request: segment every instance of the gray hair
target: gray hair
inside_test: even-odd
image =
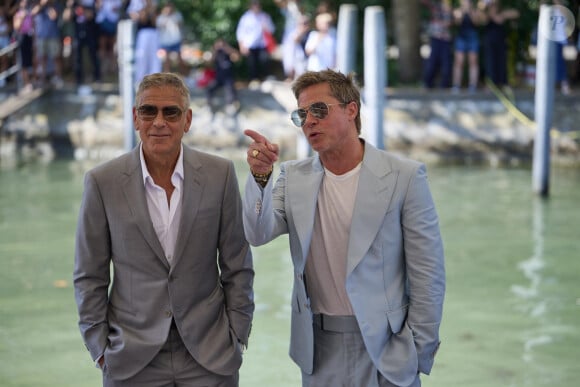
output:
[[[152,88],[173,87],[182,97],[182,108],[188,108],[190,104],[190,92],[182,77],[176,74],[167,72],[161,73],[154,73],[145,76],[139,84],[135,98],[135,106],[138,106],[141,97],[144,91]]]

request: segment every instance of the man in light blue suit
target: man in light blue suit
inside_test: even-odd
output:
[[[75,298],[78,306],[80,331],[92,358],[103,371],[103,386],[110,387],[206,386],[237,387],[243,347],[247,345],[254,308],[252,255],[243,231],[241,196],[232,161],[189,148],[182,144],[182,137],[189,130],[192,119],[188,89],[181,78],[171,72],[144,76],[137,91],[133,113],[134,123],[142,142],[128,153],[98,166],[87,173],[77,229],[74,275]]]
[[[280,173],[275,182],[271,177],[274,163],[278,160],[279,148],[256,131],[246,130],[245,134],[252,138],[247,155],[251,173],[246,184],[244,200],[244,223],[246,236],[251,245],[262,245],[282,234],[288,234],[294,269],[294,281],[292,293],[290,357],[301,367],[303,387],[328,387],[421,386],[419,373],[430,374],[439,344],[439,333],[445,289],[444,256],[437,215],[423,164],[398,157],[378,149],[361,139],[360,94],[351,76],[330,70],[302,74],[292,86],[299,108],[290,114],[292,121],[301,128],[316,155],[303,160],[283,162],[280,166]]]

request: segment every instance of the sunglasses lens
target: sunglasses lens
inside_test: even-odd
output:
[[[145,120],[152,120],[157,116],[158,110],[156,106],[146,105],[142,105],[144,106],[140,106],[137,110],[140,117]]]
[[[298,127],[302,127],[306,119],[307,112],[303,109],[296,109],[298,110],[294,110],[291,114],[291,119],[294,124]]]
[[[291,113],[291,119],[294,124],[299,127],[303,126],[309,112],[315,119],[324,119],[328,115],[329,111],[328,105],[323,102],[315,102],[306,109],[297,109]]]
[[[137,110],[138,114],[141,119],[149,121],[153,120],[157,117],[158,113],[158,107],[151,105],[142,105]],[[163,118],[168,121],[178,121],[181,117],[182,111],[179,107],[175,106],[168,107],[164,107],[162,110]]]
[[[317,103],[313,103],[309,108],[309,111],[314,117],[318,119],[322,119],[326,117],[327,116],[329,111],[328,107],[325,103],[321,102],[315,102]]]
[[[168,121],[176,121],[180,119],[182,112],[178,107],[165,107],[167,108],[163,108],[163,117]]]

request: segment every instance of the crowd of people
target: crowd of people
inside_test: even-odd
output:
[[[174,71],[185,76],[189,70],[182,55],[182,45],[184,38],[184,19],[179,9],[169,0],[13,0],[0,7],[0,49],[5,47],[12,41],[18,41],[22,67],[21,74],[25,91],[50,83],[59,88],[63,83],[63,71],[71,70],[78,88],[90,82],[100,82],[104,76],[116,73],[117,60],[115,55],[118,23],[123,19],[132,19],[136,26],[135,49],[135,86],[147,74],[163,71]],[[423,83],[427,89],[439,87],[458,92],[464,88],[472,92],[481,87],[484,77],[500,88],[508,87],[507,35],[511,24],[520,18],[519,10],[506,8],[500,0],[420,0],[430,12],[430,19],[426,29],[429,40],[430,53],[424,63]],[[279,31],[279,50],[284,78],[291,82],[307,70],[316,71],[336,67],[337,34],[337,12],[324,0],[311,12],[307,12],[299,0],[272,0],[279,8],[284,21],[283,31]],[[249,0],[248,7],[235,26],[235,42],[225,42],[233,48],[224,56],[222,51],[211,49],[214,74],[220,72],[221,78],[208,81],[208,99],[221,87],[227,87],[227,104],[237,102],[228,73],[235,67],[230,62],[243,60],[247,70],[245,75],[250,85],[273,75],[269,65],[272,54],[270,40],[276,31],[273,16],[264,11],[260,0]],[[562,49],[566,42],[559,42],[558,51],[557,81],[564,95],[571,91],[563,58]],[[6,54],[0,61],[0,72],[9,67]],[[562,1],[554,0],[546,3],[560,5]],[[0,87],[4,86],[5,79],[1,79]],[[227,66],[225,76],[222,67]]]
[[[64,1],[50,0],[15,0],[0,7],[0,49],[6,47],[13,41],[17,41],[19,45],[17,54],[20,58],[22,66],[21,72],[24,92],[50,83],[57,87],[62,86],[64,69],[73,71],[75,84],[80,88],[87,85],[100,82],[104,77],[116,74],[117,66],[116,50],[118,22],[123,19],[131,19],[136,23],[135,62],[135,86],[145,74],[163,70],[180,72],[185,75],[186,67],[181,54],[181,46],[183,39],[183,17],[170,0],[161,5],[155,0],[68,0]],[[0,65],[0,72],[8,67],[9,57],[3,56]]]
[[[334,68],[336,63],[336,14],[327,1],[321,1],[312,16],[305,11],[299,0],[273,0],[278,6],[284,21],[284,25],[280,41],[280,54],[284,76],[289,82],[308,70],[314,71],[329,68]],[[270,75],[266,65],[270,53],[268,46],[268,35],[273,34],[275,30],[271,15],[263,11],[259,0],[251,0],[248,9],[242,16],[237,25],[236,32],[237,41],[242,56],[246,57],[248,70],[247,76],[250,81],[258,81]]]
[[[504,7],[501,0],[461,0],[458,7],[453,8],[450,0],[421,0],[429,8],[431,17],[427,29],[429,39],[430,53],[425,62],[423,84],[428,89],[436,87],[451,89],[455,94],[465,87],[472,93],[481,86],[482,76],[500,89],[509,88],[508,75],[508,50],[507,43],[510,24],[520,19],[520,13],[517,9]],[[564,62],[562,47],[569,42],[565,39],[558,43],[558,55],[556,81],[563,94],[570,94],[570,87]],[[563,5],[561,1],[546,2],[546,4]]]
[[[78,87],[93,83],[97,83],[110,74],[117,74],[116,45],[118,22],[123,19],[132,19],[136,24],[135,45],[135,86],[146,74],[172,71],[185,75],[189,70],[182,55],[182,45],[184,37],[184,18],[172,1],[142,0],[14,0],[0,7],[0,48],[5,48],[11,41],[19,41],[18,53],[22,64],[21,76],[24,82],[24,91],[44,86],[48,83],[58,87],[63,84],[63,72],[71,72]],[[336,54],[336,13],[326,1],[321,1],[313,15],[306,14],[299,0],[274,0],[279,7],[285,22],[284,30],[279,45],[286,79],[291,80],[307,70],[317,70],[334,67]],[[272,75],[272,70],[268,63],[273,53],[267,40],[276,33],[272,15],[262,10],[262,4],[257,0],[250,0],[246,11],[237,22],[235,29],[236,42],[229,42],[219,39],[209,52],[213,54],[210,61],[214,66],[214,72],[220,73],[221,79],[212,79],[207,83],[209,95],[222,86],[228,87],[227,103],[234,102],[236,98],[230,83],[231,63],[242,59],[247,67],[246,79],[250,82],[258,82]],[[8,56],[3,56],[0,71],[7,68]],[[227,55],[219,48],[232,47],[226,51]]]
[[[293,80],[306,71],[316,71],[336,68],[336,56],[337,36],[336,29],[337,15],[328,2],[320,1],[313,15],[306,13],[298,0],[276,0],[284,16],[285,22],[282,40],[282,61],[284,73],[287,80]]]
[[[315,25],[312,25],[312,18],[301,5],[299,0],[273,0],[279,8],[284,21],[279,47],[273,47],[274,41],[275,26],[272,16],[263,10],[260,0],[250,0],[247,9],[238,20],[235,32],[237,49],[220,37],[213,45],[211,58],[212,68],[206,72],[198,84],[206,88],[208,104],[213,111],[220,103],[213,100],[218,89],[223,88],[226,110],[237,111],[240,106],[235,88],[234,63],[243,59],[246,66],[246,77],[249,87],[253,88],[263,80],[273,76],[270,64],[274,49],[279,48],[284,79],[291,82],[307,70],[316,71],[335,67],[336,59],[336,14],[325,0],[318,4],[314,16]]]

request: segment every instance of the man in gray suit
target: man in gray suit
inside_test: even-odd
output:
[[[429,374],[439,345],[439,332],[445,288],[444,256],[437,215],[428,185],[425,166],[378,149],[361,139],[360,94],[351,76],[326,70],[305,73],[296,80],[292,88],[300,108],[291,113],[291,119],[303,132],[316,155],[303,160],[283,162],[280,166],[280,174],[275,183],[271,177],[274,162],[278,160],[279,148],[254,130],[244,132],[254,140],[249,146],[247,157],[251,173],[246,184],[244,200],[244,223],[246,236],[252,245],[262,245],[282,234],[288,234],[294,269],[294,282],[291,300],[291,332],[290,355],[300,368],[304,387],[333,387],[420,386],[419,373]]]
[[[76,236],[74,284],[81,333],[92,358],[103,371],[103,386],[237,386],[243,348],[247,345],[254,308],[252,254],[243,232],[241,196],[232,161],[194,150],[182,144],[182,136],[189,130],[192,119],[188,89],[180,77],[169,73],[144,76],[137,91],[133,113],[134,124],[142,141],[134,150],[87,172]]]

